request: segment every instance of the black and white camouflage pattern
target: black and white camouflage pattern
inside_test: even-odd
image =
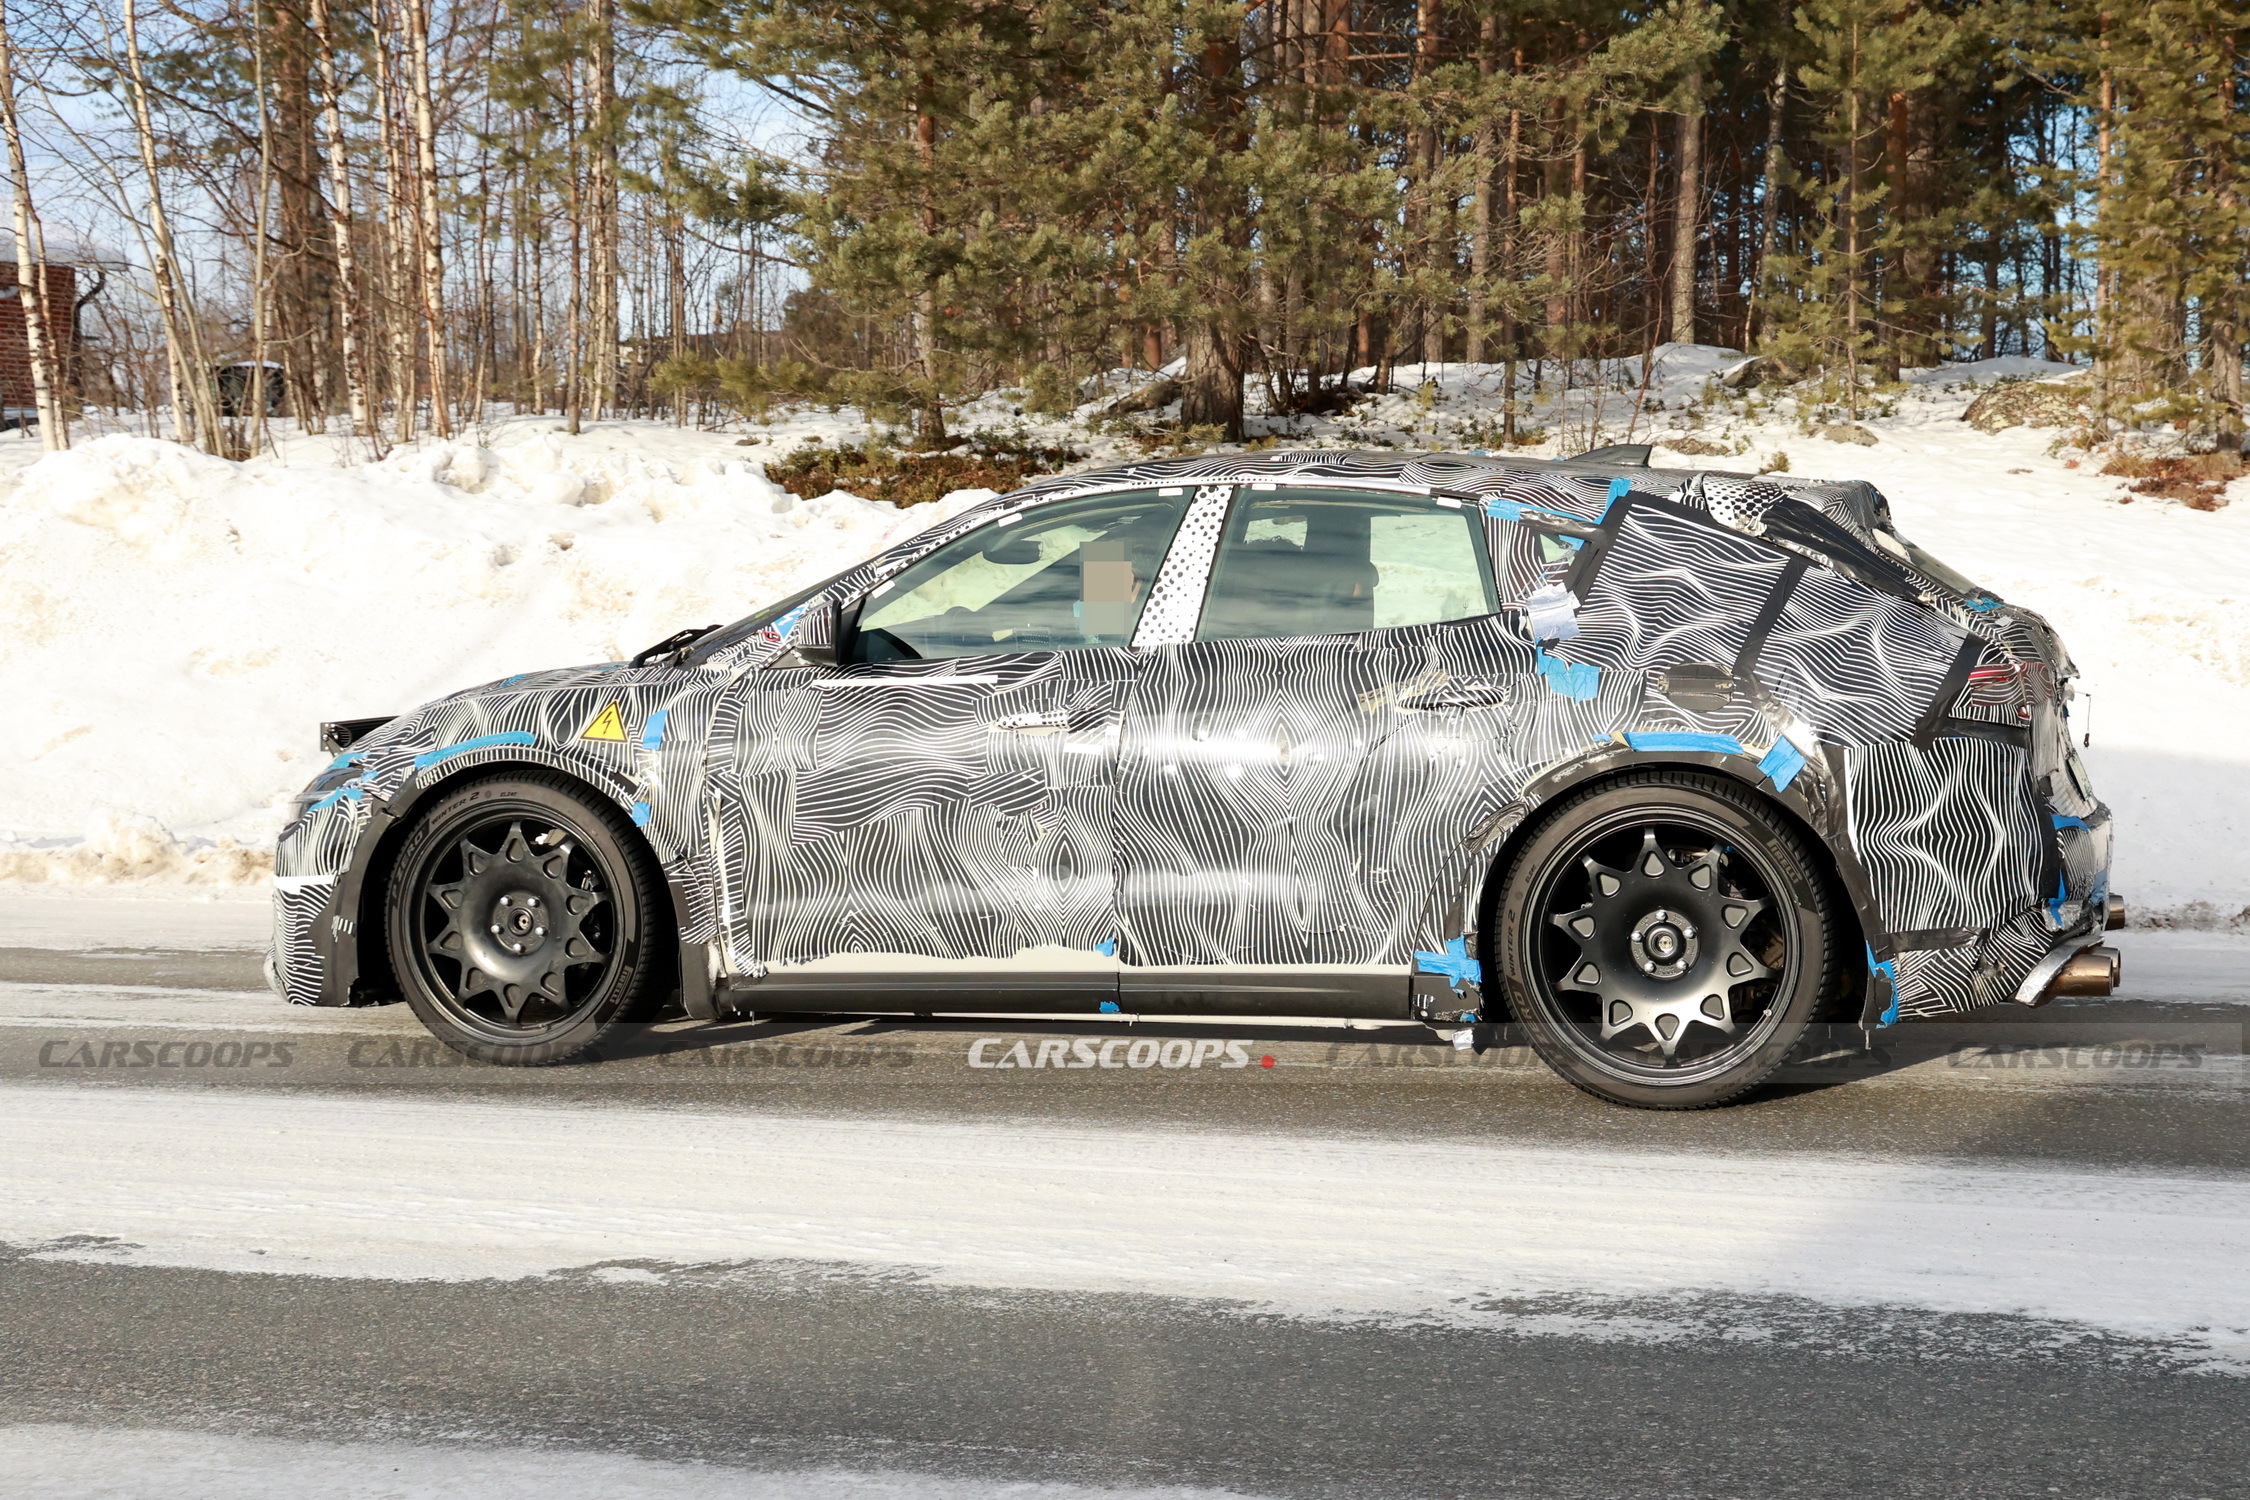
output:
[[[1830,848],[1866,935],[1872,1022],[2004,1001],[2057,946],[2093,942],[2107,892],[2109,822],[2072,750],[2063,695],[2073,669],[2044,621],[1986,595],[1949,590],[1913,559],[1872,486],[1703,476],[1487,456],[1314,452],[1165,459],[1052,479],[985,503],[841,575],[818,596],[842,606],[952,538],[1056,499],[1123,489],[1179,487],[1185,517],[1128,647],[818,668],[792,654],[828,614],[812,607],[714,636],[683,660],[534,672],[468,690],[402,716],[335,761],[305,794],[277,849],[276,970],[286,999],[311,1005],[390,998],[358,979],[380,936],[379,851],[432,789],[496,765],[564,772],[629,814],[669,879],[683,954],[705,991],[825,980],[874,993],[946,977],[1001,986],[1021,974],[1192,1008],[1200,991],[1269,983],[1313,1013],[1360,1008],[1349,996],[1422,994],[1424,1015],[1476,1006],[1479,896],[1492,860],[1537,808],[1593,775],[1648,762],[1708,766],[1762,788]],[[1313,639],[1194,642],[1194,627],[1221,528],[1239,485],[1276,482],[1432,493],[1483,510],[1503,611],[1478,619]],[[1576,637],[1534,641],[1521,601],[1554,584],[1575,596]],[[624,739],[588,739],[587,730],[614,705]]]

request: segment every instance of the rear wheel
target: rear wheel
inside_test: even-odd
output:
[[[621,816],[589,801],[560,779],[528,774],[476,781],[443,798],[413,827],[395,862],[387,895],[387,938],[393,967],[409,1005],[433,1034],[470,1057],[496,1064],[533,1065],[561,1062],[582,1052],[644,1003],[656,983],[660,948],[650,941],[659,891]]]
[[[1747,791],[1717,777],[1653,770],[1588,792],[1551,812],[1529,837],[1502,890],[1495,953],[1513,1008],[1541,1057],[1578,1088],[1616,1102],[1645,1108],[1688,1109],[1716,1106],[1759,1084],[1789,1055],[1829,993],[1839,956],[1838,920],[1830,888],[1807,841]]]

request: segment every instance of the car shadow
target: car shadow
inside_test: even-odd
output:
[[[1251,1017],[1204,1019],[973,1014],[914,1016],[841,1011],[694,1022],[674,1015],[646,1025],[620,1027],[600,1044],[598,1061],[613,1062],[749,1045],[897,1046],[900,1042],[943,1053],[967,1053],[977,1041],[992,1038],[1004,1043],[1042,1040],[1208,1040],[1239,1043],[1247,1050],[1263,1045],[1332,1049],[1359,1046],[1451,1053],[1453,1046],[1421,1023],[1373,1021],[1292,1023]]]
[[[1335,1071],[1398,1069],[1550,1074],[1520,1025],[1478,1024],[1466,1049],[1430,1026],[1408,1021],[1303,1022],[1284,1018],[1077,1017],[1064,1015],[912,1015],[836,1012],[693,1022],[678,1016],[616,1030],[583,1062],[657,1061],[742,1048],[754,1066],[799,1067],[899,1064],[919,1057],[999,1070],[1308,1068]],[[1940,1019],[1911,1020],[1869,1033],[1854,1024],[1815,1025],[1771,1078],[1742,1101],[1783,1101],[1919,1068],[1940,1067],[1970,1075],[2012,1070],[2074,1073],[2193,1071],[2246,1050],[2246,1019],[2240,1007],[2142,1005],[1993,1010]]]

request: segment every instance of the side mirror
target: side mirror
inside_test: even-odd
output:
[[[788,647],[770,664],[774,666],[836,666],[842,661],[843,613],[834,599],[822,596],[802,606],[788,632]]]

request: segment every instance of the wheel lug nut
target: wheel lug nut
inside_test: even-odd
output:
[[[498,924],[492,924],[489,929],[492,934],[497,935],[502,931]]]
[[[511,896],[503,895],[500,899],[500,905],[506,906],[511,904]]]
[[[534,927],[534,934],[538,936],[544,936],[547,930],[542,926]]]

